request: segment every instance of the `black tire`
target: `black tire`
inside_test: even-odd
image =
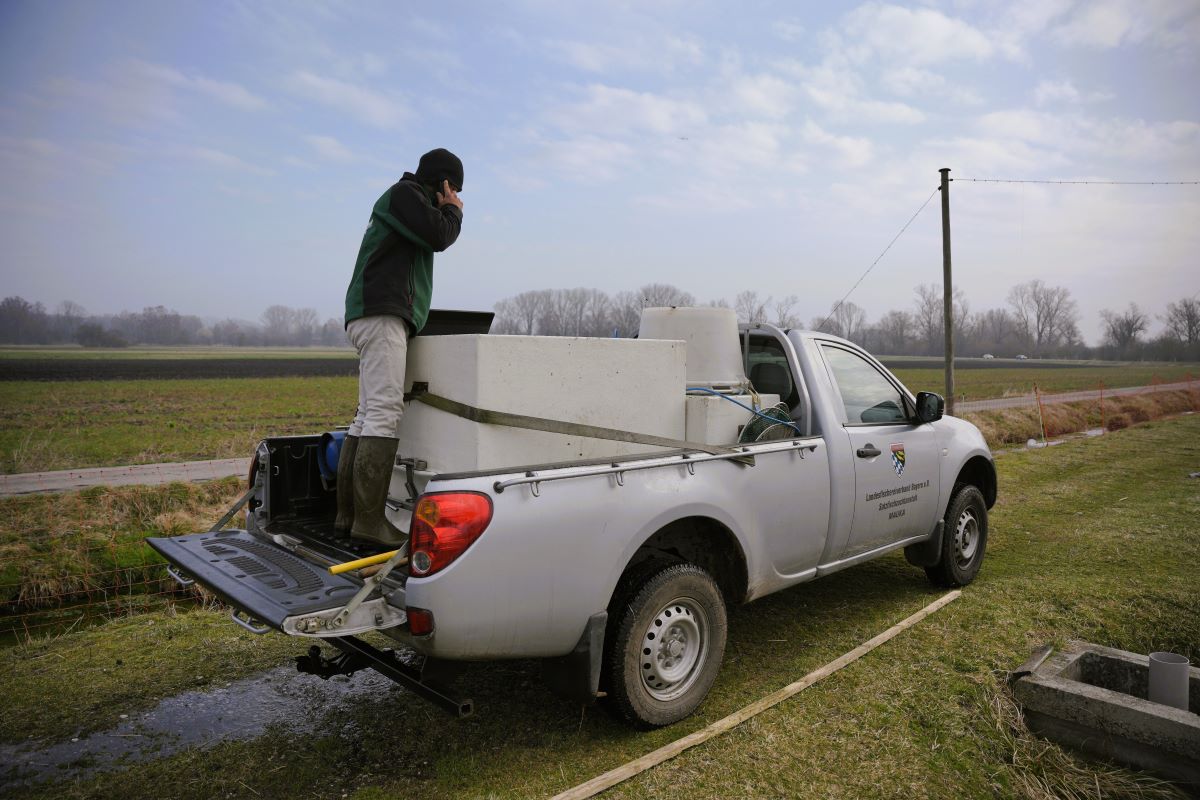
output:
[[[977,487],[967,484],[958,484],[945,514],[940,559],[935,565],[924,568],[928,578],[936,586],[947,588],[966,586],[974,580],[980,570],[985,553],[988,533],[988,514],[985,500]]]
[[[712,576],[696,565],[683,563],[667,566],[648,575],[628,598],[613,610],[615,622],[605,644],[606,704],[618,715],[644,730],[669,725],[688,717],[706,697],[719,671],[727,635],[727,620],[724,600]]]

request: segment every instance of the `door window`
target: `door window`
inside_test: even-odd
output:
[[[909,419],[906,400],[900,391],[868,362],[856,354],[840,348],[823,345],[823,350],[842,398],[848,425],[907,423]]]

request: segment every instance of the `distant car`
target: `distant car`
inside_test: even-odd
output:
[[[995,358],[994,354],[987,353],[982,356],[983,359],[987,359],[990,360]]]
[[[1018,360],[1028,360],[1028,356],[1023,354],[1020,354],[1016,356],[1017,361]]]

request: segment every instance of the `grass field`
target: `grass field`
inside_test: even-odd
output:
[[[1200,364],[1121,364],[1111,366],[1065,367],[1059,369],[1035,368],[957,369],[955,373],[956,393],[960,399],[977,400],[1029,394],[1036,384],[1042,392],[1050,393],[1097,389],[1102,383],[1106,389],[1194,380],[1200,388]],[[944,395],[944,372],[939,369],[918,369],[896,368],[893,373],[912,391],[930,391]]]
[[[9,473],[103,466],[250,456],[254,444],[264,436],[315,432],[350,423],[356,404],[356,378],[314,376],[310,377],[86,381],[0,381],[0,472]],[[958,394],[973,399],[1030,393],[1035,382],[1046,392],[1094,388],[1102,381],[1108,388],[1184,380],[1190,374],[1200,379],[1200,365],[1128,365],[1109,367],[963,369],[957,373]],[[942,375],[935,369],[899,369],[896,374],[912,389],[942,392]]]
[[[1168,787],[1146,776],[1075,758],[1027,734],[1005,686],[1005,676],[1041,644],[1077,638],[1142,653],[1163,648],[1200,659],[1200,528],[1200,481],[1187,477],[1200,464],[1200,415],[1189,415],[1047,449],[1004,455],[998,462],[1000,491],[982,573],[959,600],[844,670],[734,731],[609,792],[605,797],[1079,797],[1180,797]],[[940,596],[898,553],[732,610],[725,665],[712,693],[696,717],[666,730],[639,734],[599,711],[558,700],[541,685],[536,666],[525,662],[471,666],[458,685],[476,701],[477,717],[456,722],[399,689],[334,708],[296,708],[325,720],[320,735],[271,731],[259,738],[185,752],[98,776],[10,793],[14,797],[162,797],[247,797],[455,798],[548,796],[684,735],[824,664]],[[248,674],[284,659],[283,636],[251,638],[206,610],[178,615],[151,614],[0,651],[7,700],[0,737],[9,743],[30,733],[57,739],[112,724],[113,715],[151,707],[159,696]]]
[[[256,441],[268,436],[318,432],[349,423],[355,412],[357,393],[356,378],[311,377],[296,378],[138,381],[0,382],[0,470],[6,473],[53,470],[77,467],[181,461],[251,456]]]
[[[177,359],[184,360],[207,359],[268,359],[289,358],[302,359],[325,358],[355,358],[355,352],[349,347],[336,348],[328,347],[237,347],[189,346],[163,347],[137,346],[125,348],[90,348],[67,346],[10,346],[0,346],[0,368],[7,359],[51,359],[131,360],[146,359]]]

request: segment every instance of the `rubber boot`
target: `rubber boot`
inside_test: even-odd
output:
[[[389,548],[398,548],[407,541],[407,536],[398,530],[387,521],[384,510],[398,446],[398,439],[384,437],[360,436],[355,459],[353,480],[354,516],[351,535],[353,539],[368,542]]]
[[[336,478],[337,511],[334,527],[336,533],[346,535],[350,533],[353,524],[354,514],[354,494],[353,487],[354,463],[358,445],[359,437],[346,435],[343,440],[339,455]]]

